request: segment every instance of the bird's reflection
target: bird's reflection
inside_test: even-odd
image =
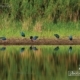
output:
[[[59,50],[59,46],[58,46],[54,48],[54,51],[58,51]]]
[[[72,50],[72,46],[70,46],[69,48],[69,52],[70,54]]]
[[[34,46],[30,46],[29,48],[30,50],[34,50],[34,51],[38,50],[38,48]]]
[[[2,47],[1,46],[0,51],[2,51],[6,50],[6,47]]]
[[[20,53],[24,52],[25,48],[23,46],[20,50]]]

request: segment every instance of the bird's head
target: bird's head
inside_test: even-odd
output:
[[[30,36],[30,39],[34,38],[32,37],[34,36]]]

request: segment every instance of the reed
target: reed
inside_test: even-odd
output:
[[[11,0],[1,0],[1,1],[0,5],[7,6],[11,6],[9,7],[0,9],[0,14],[3,15],[2,12],[6,14],[6,15],[10,14],[9,18],[13,19],[14,20],[22,20],[30,18],[32,18],[32,21],[36,21],[37,19],[41,19],[43,18],[48,19],[48,20],[53,22],[55,23],[61,21],[67,22],[68,21],[72,21],[76,22],[76,21],[80,20],[80,14],[79,16],[80,10],[80,1],[78,0],[74,1],[76,0],[70,1],[72,0],[66,0],[68,1],[64,0],[55,0],[57,1],[53,0],[17,0],[19,1],[13,0],[15,1]],[[7,13],[4,12],[7,11]]]

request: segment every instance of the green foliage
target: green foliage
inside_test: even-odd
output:
[[[39,18],[44,18],[54,21],[52,22],[65,21],[75,21],[80,20],[80,14],[79,16],[80,12],[80,1],[78,0],[1,0],[0,6],[1,5],[5,6],[7,3],[10,7],[10,11],[7,12],[9,13],[7,14],[12,15],[8,17],[14,20],[23,20],[28,18],[32,18],[32,21],[35,21]],[[6,10],[2,8],[1,10],[0,8],[0,11],[4,11],[3,12]],[[1,12],[0,13],[1,14],[3,15]]]
[[[38,36],[40,37],[38,38],[55,38],[54,35],[56,33],[60,35],[60,38],[68,38],[68,36],[72,35],[74,39],[75,38],[79,38],[80,30],[79,32],[80,28],[79,25],[80,27],[80,22],[74,23],[75,22],[70,22],[66,23],[60,22],[56,24],[55,24],[51,22],[46,22],[48,21],[43,22],[42,26],[43,25],[42,27],[41,25],[41,31],[39,32],[38,30],[37,32],[38,28],[37,29],[36,31],[34,30],[35,26],[33,25],[27,26],[26,25],[24,29],[23,25],[22,27],[23,23],[17,21],[11,22],[7,21],[4,19],[3,18],[1,22],[0,20],[1,27],[0,25],[0,36],[4,36],[8,38],[22,38],[20,34],[21,31],[22,33],[22,30],[25,34],[27,39],[28,38],[32,35],[33,36],[37,35]],[[28,30],[25,29],[28,27]],[[4,25],[3,23],[4,21]]]
[[[16,0],[18,1],[14,0],[1,0],[0,7],[0,36],[6,36],[8,38],[13,37],[17,38],[21,38],[20,33],[22,31],[24,31],[27,37],[32,36],[30,35],[35,35],[37,34],[40,38],[44,38],[45,37],[49,38],[53,37],[53,34],[56,33],[60,34],[61,37],[72,35],[77,36],[75,37],[79,37],[80,31],[79,32],[80,26],[79,28],[80,24],[80,1],[78,0]],[[1,7],[2,6],[4,7]]]

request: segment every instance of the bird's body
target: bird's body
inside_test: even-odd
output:
[[[59,46],[58,46],[53,49],[56,51],[60,50],[59,49]]]
[[[34,35],[33,40],[35,40],[39,37],[37,36],[35,36]]]
[[[0,37],[1,40],[6,40],[6,37]]]
[[[33,36],[35,37],[31,36],[30,37],[31,41],[37,40],[38,36]]]
[[[72,36],[69,36],[69,40],[73,40]]]
[[[54,36],[58,39],[61,37],[57,34],[54,34]]]
[[[24,37],[25,37],[25,33],[23,32],[21,32],[21,36]]]

